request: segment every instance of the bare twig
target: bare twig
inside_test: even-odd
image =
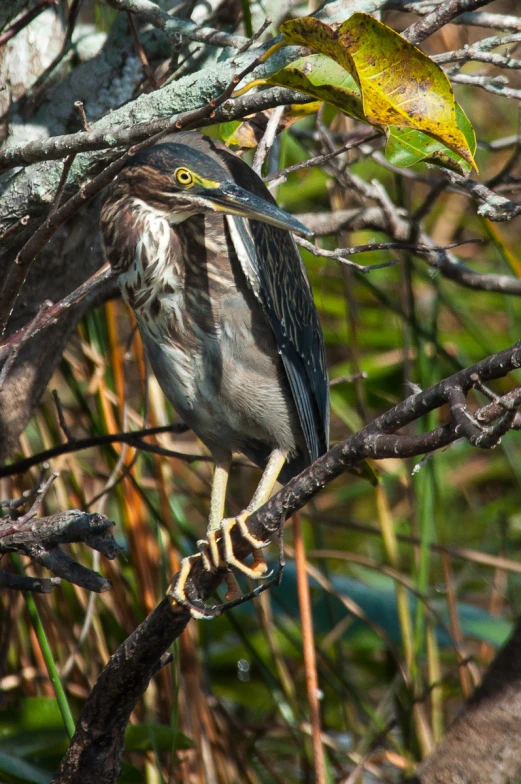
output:
[[[282,180],[286,178],[287,174],[303,169],[321,165],[327,161],[361,145],[382,137],[382,133],[374,133],[373,129],[369,129],[366,133],[358,132],[353,139],[347,142],[340,148],[331,152],[308,159],[307,160],[293,165],[272,174],[264,178],[264,182],[268,183],[274,180]]]
[[[59,545],[74,542],[83,542],[104,555],[107,559],[115,559],[120,549],[108,530],[115,524],[102,515],[90,514],[77,510],[69,510],[46,517],[27,520],[12,520],[4,518],[0,522],[0,553],[17,552],[44,566],[56,575],[91,591],[99,592],[109,590],[111,586],[110,581],[95,572],[81,565],[60,549]]]
[[[72,154],[65,159],[62,172],[52,205],[49,211],[49,217],[51,217],[58,209],[60,205],[62,195],[66,184],[67,178],[75,158],[75,154]]]
[[[58,392],[56,389],[52,389],[52,394],[55,404],[59,422],[61,428],[66,438],[67,442],[70,442],[74,440],[74,438],[69,429],[65,420],[64,412]]]
[[[402,211],[396,210],[395,219],[391,226],[382,208],[372,208],[345,210],[334,213],[315,213],[299,214],[299,219],[317,235],[334,234],[341,230],[357,230],[363,228],[368,228],[385,232],[399,241],[409,243],[411,235],[411,224]],[[417,236],[416,253],[441,274],[463,286],[474,289],[488,291],[497,291],[518,296],[521,295],[521,280],[508,275],[476,272],[463,264],[446,250],[436,250],[433,242],[423,231]],[[372,194],[370,188],[364,195],[368,198]]]
[[[30,219],[30,215],[23,215],[19,220],[14,223],[0,235],[0,242],[2,242],[10,236],[8,235],[15,233],[19,228],[27,225]]]
[[[333,251],[328,251],[317,246],[300,237],[295,236],[296,243],[310,252],[315,256],[334,259],[362,273],[368,273],[378,269],[394,266],[398,261],[394,260],[366,266],[360,265],[346,258],[349,253],[350,249],[339,248]],[[357,252],[364,252],[375,248],[365,248]]]
[[[238,50],[238,54],[241,54],[247,51],[263,34],[272,23],[272,18],[271,20],[268,16],[264,21],[261,26],[243,46]]]
[[[87,132],[91,131],[92,127],[91,125],[87,120],[85,109],[83,101],[77,100],[79,101],[75,101],[74,106],[78,112],[79,116],[80,116],[81,126],[84,131]]]
[[[159,86],[142,45],[139,36],[132,13],[128,12],[127,16],[129,23],[136,50],[146,76],[153,90],[157,90]]]
[[[31,502],[29,508],[22,514],[16,514],[22,505],[19,499],[1,503],[1,507],[7,511],[7,516],[0,517],[0,553],[19,553],[46,567],[59,578],[64,578],[91,591],[104,591],[110,589],[110,582],[97,573],[82,566],[60,549],[60,545],[75,542],[83,542],[112,560],[119,553],[119,548],[109,531],[114,524],[102,515],[72,510],[41,518],[36,517],[41,502],[58,475],[55,471],[46,479],[42,476],[31,492],[24,494],[22,503]],[[14,589],[49,592],[60,580],[36,580],[32,578],[21,578],[17,580],[13,576],[0,573],[0,585]]]
[[[505,98],[517,100],[521,99],[521,90],[509,87],[509,83],[508,78],[500,75],[493,76],[468,74],[458,73],[451,77],[451,81],[457,84],[467,84],[473,86],[479,87],[493,94],[499,95]]]
[[[16,356],[23,345],[33,336],[37,334],[42,330],[56,323],[61,315],[80,302],[87,296],[92,296],[103,289],[110,282],[116,282],[109,264],[107,262],[103,267],[69,295],[54,305],[45,302],[34,319],[0,344],[0,362],[12,355]],[[3,372],[7,373],[4,365]]]
[[[117,443],[124,443],[143,450],[178,458],[188,462],[203,461],[209,461],[213,459],[207,455],[187,454],[161,448],[143,441],[144,437],[161,433],[184,433],[188,428],[183,424],[173,424],[144,429],[132,432],[109,434],[88,437],[81,439],[73,439],[27,458],[0,467],[0,477],[8,476],[23,473],[33,466],[38,465],[60,455],[88,449],[93,447]]]
[[[521,206],[512,201],[500,196],[482,184],[466,178],[454,172],[448,170],[444,170],[444,175],[451,184],[457,186],[470,194],[481,203],[477,213],[494,221],[505,221],[510,220],[521,213]]]
[[[280,106],[272,110],[263,136],[256,148],[255,154],[252,167],[255,172],[260,176],[263,165],[275,140],[276,135],[279,123],[285,110],[285,106]]]
[[[61,582],[61,578],[57,577],[47,578],[39,578],[23,575],[14,574],[0,570],[0,589],[6,588],[11,590],[24,591],[46,594],[51,593]]]

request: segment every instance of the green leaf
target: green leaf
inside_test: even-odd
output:
[[[471,166],[475,164],[465,136],[457,125],[454,94],[447,76],[430,58],[390,28],[366,14],[356,12],[337,31],[317,19],[306,17],[286,22],[280,28],[287,43],[308,46],[330,57],[349,72],[360,88],[364,116],[369,123],[382,126],[409,128],[421,131],[434,138],[466,160]]]
[[[234,137],[235,131],[242,125],[241,121],[231,121],[229,122],[221,123],[220,128],[221,135],[223,140],[227,146],[234,144],[238,144]]]
[[[367,121],[363,109],[362,99],[359,87],[353,77],[340,65],[328,57],[319,54],[298,59],[290,65],[268,78],[267,83],[286,87],[306,93],[321,100],[332,104],[348,115],[363,121]]]
[[[464,175],[468,175],[473,169],[467,161],[440,142],[433,139],[426,134],[416,130],[401,128],[390,128],[385,153],[388,160],[394,165],[402,167],[409,167],[421,161],[454,169]],[[475,135],[471,124],[462,108],[456,103],[456,118],[458,126],[465,137],[470,151],[474,154],[476,147]]]

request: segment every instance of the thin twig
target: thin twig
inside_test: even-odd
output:
[[[237,54],[242,54],[248,50],[262,35],[265,31],[272,23],[272,19],[267,16],[261,26],[243,46],[239,49]]]
[[[92,126],[87,120],[85,109],[83,101],[79,100],[74,102],[74,106],[78,112],[80,117],[81,126],[84,131],[88,132],[92,130]]]
[[[328,153],[313,157],[274,173],[264,178],[265,183],[284,178],[290,173],[303,169],[321,165],[327,161],[359,146],[360,144],[369,142],[382,137],[382,133],[376,133],[371,129],[362,135],[358,132],[355,139],[348,141],[345,145],[338,149]]]
[[[52,395],[54,400],[59,422],[61,428],[68,442],[72,442],[74,438],[72,434],[67,425],[65,418],[63,409],[59,395],[57,390],[53,388]]]
[[[29,337],[36,335],[42,330],[56,323],[61,315],[80,302],[87,296],[91,295],[110,281],[115,281],[115,277],[108,262],[104,266],[66,297],[55,304],[51,303],[48,307],[44,304],[34,319],[0,344],[0,362],[10,355],[12,351],[27,341]],[[26,335],[29,330],[30,335]]]
[[[75,159],[76,155],[72,154],[65,159],[63,166],[62,172],[55,195],[53,202],[49,211],[49,217],[56,213],[60,205],[61,199],[66,183],[69,172]]]
[[[0,242],[3,242],[9,235],[13,233],[21,226],[25,226],[29,223],[30,215],[24,215],[1,234],[0,235]]]
[[[133,16],[132,12],[126,12],[137,53],[147,78],[153,90],[157,90],[159,86],[149,62],[146,54],[141,43],[136,25]]]
[[[163,433],[184,433],[188,428],[183,424],[176,425],[165,425],[132,432],[100,435],[87,437],[82,439],[74,439],[8,465],[0,466],[0,477],[8,476],[23,473],[33,466],[38,465],[60,455],[83,450],[96,446],[109,445],[115,443],[124,443],[144,450],[166,455],[190,462],[201,461],[209,461],[213,459],[206,455],[186,454],[160,448],[142,441],[143,437]]]
[[[328,251],[317,246],[300,237],[295,236],[296,243],[310,252],[315,256],[334,259],[362,273],[369,273],[372,271],[396,265],[399,261],[395,260],[366,266],[360,265],[344,257],[349,251],[341,248],[332,251]],[[364,250],[370,250],[373,248],[367,248]]]
[[[275,140],[276,135],[279,123],[285,110],[285,106],[279,106],[272,110],[264,133],[256,149],[252,167],[255,172],[260,176],[263,165]]]

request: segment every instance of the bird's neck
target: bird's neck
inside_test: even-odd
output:
[[[157,265],[176,264],[176,237],[169,224],[164,213],[151,207],[139,199],[130,197],[105,204],[101,213],[100,222],[108,260],[116,273],[126,273],[132,268],[139,268],[142,273],[148,272],[147,276],[152,274]]]

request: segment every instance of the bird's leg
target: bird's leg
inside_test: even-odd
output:
[[[232,459],[231,453],[214,454],[215,464],[211,494],[209,520],[206,533],[206,540],[198,540],[197,545],[202,557],[205,569],[211,571],[225,565],[220,557],[217,539],[220,529],[221,522],[224,516],[226,492]],[[226,596],[226,600],[234,600],[241,592],[234,576],[229,572],[225,577],[228,589]]]
[[[250,502],[244,511],[237,517],[222,520],[220,527],[222,535],[224,553],[227,564],[236,568],[250,578],[258,579],[266,573],[267,565],[263,555],[259,550],[269,543],[258,539],[251,534],[247,525],[247,520],[249,516],[263,505],[270,497],[277,480],[287,458],[287,451],[275,449],[271,454],[258,486]],[[252,566],[246,565],[235,556],[233,548],[233,543],[231,534],[233,529],[237,525],[242,536],[252,547],[254,560]]]
[[[214,455],[215,463],[211,493],[209,519],[206,532],[206,540],[198,540],[197,545],[202,554],[206,570],[211,570],[219,567],[221,560],[215,535],[220,531],[220,523],[224,516],[226,493],[232,457],[230,453]]]

